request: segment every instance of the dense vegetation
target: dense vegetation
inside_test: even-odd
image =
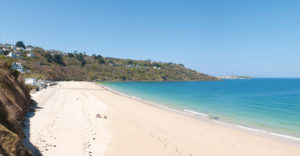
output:
[[[52,80],[78,80],[101,81],[190,81],[213,80],[217,80],[217,78],[200,73],[186,68],[181,64],[154,62],[147,60],[140,61],[128,59],[122,59],[107,57],[103,57],[100,55],[94,55],[90,56],[83,53],[74,52],[72,53],[63,53],[59,51],[51,50],[45,50],[41,48],[34,48],[33,52],[35,56],[35,58],[26,57],[26,52],[23,52],[24,58],[16,60],[22,63],[26,71],[24,77],[34,77]]]

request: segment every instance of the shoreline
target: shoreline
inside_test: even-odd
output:
[[[34,115],[27,121],[30,126],[26,138],[39,150],[42,155],[87,155],[91,156],[100,155],[108,156],[123,155],[137,156],[144,155],[156,155],[160,156],[175,155],[187,155],[191,156],[198,155],[222,155],[226,156],[255,155],[270,155],[274,156],[289,155],[299,155],[300,148],[294,144],[282,142],[277,140],[250,133],[245,130],[235,129],[219,123],[214,123],[212,119],[195,117],[181,113],[163,109],[140,100],[131,98],[127,96],[118,94],[96,83],[75,81],[67,82],[59,82],[57,86],[50,87],[35,93],[31,96],[37,103],[37,108]],[[107,118],[98,118],[98,114],[107,116]]]
[[[156,103],[133,95],[129,95],[125,93],[115,90],[98,82],[93,82],[96,84],[111,92],[120,96],[121,96],[135,100],[136,100],[144,104],[152,106],[157,108],[166,110],[172,112],[173,112],[193,118],[199,120],[203,122],[209,122],[215,124],[221,125],[230,128],[235,129],[246,132],[252,134],[257,135],[286,143],[295,145],[300,147],[300,138],[292,135],[279,133],[263,129],[258,129],[260,128],[253,127],[246,125],[230,122],[217,119],[214,119],[214,116],[211,116],[203,113],[190,110],[186,109],[180,110],[166,106],[165,105]]]

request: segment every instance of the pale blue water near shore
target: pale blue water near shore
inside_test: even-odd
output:
[[[117,91],[162,105],[166,106],[170,108],[191,113],[199,113],[198,115],[213,117],[214,118],[221,121],[237,124],[246,127],[264,130],[271,132],[292,136],[296,138],[300,138],[300,79],[249,79],[245,80],[234,80],[199,82],[120,82],[102,83],[106,86]]]

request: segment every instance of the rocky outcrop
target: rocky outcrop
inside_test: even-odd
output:
[[[24,118],[25,113],[31,108],[32,104],[29,93],[25,86],[21,77],[20,77],[18,72],[11,70],[9,62],[0,60],[0,155],[9,156],[17,155],[18,156],[26,156],[31,154],[25,147],[22,142],[23,138],[24,138],[24,134],[22,130],[22,122]]]

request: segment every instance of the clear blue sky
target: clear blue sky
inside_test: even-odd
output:
[[[30,44],[40,46],[46,49],[55,49],[70,52],[75,50],[92,54],[96,53],[105,56],[138,59],[148,59],[167,62],[183,63],[188,67],[204,73],[215,75],[226,75],[230,74],[245,75],[260,77],[300,77],[300,0],[208,0],[204,1],[198,0],[153,0],[149,1],[137,0],[76,1],[64,0],[34,0],[7,0],[1,2],[0,42],[15,42],[21,39],[26,44]]]

